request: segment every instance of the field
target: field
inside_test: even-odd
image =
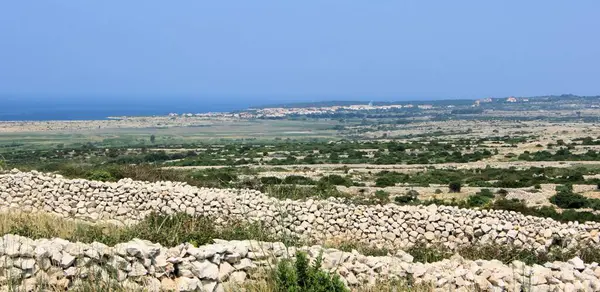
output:
[[[242,282],[247,291],[316,291],[373,289],[394,291],[437,290],[486,291],[505,286],[510,292],[529,285],[524,291],[541,291],[553,285],[566,292],[565,284],[580,285],[554,275],[534,283],[515,280],[513,288],[504,285],[490,275],[465,278],[466,284],[445,281],[449,276],[441,272],[434,280],[413,270],[428,262],[427,269],[436,269],[455,252],[468,260],[501,260],[500,265],[544,265],[547,260],[573,264],[573,256],[591,265],[577,271],[595,273],[583,289],[600,290],[599,270],[591,263],[599,261],[597,246],[600,220],[600,122],[596,99],[561,98],[551,103],[544,99],[526,104],[498,103],[477,108],[460,100],[455,106],[444,102],[431,108],[341,111],[270,118],[253,113],[249,118],[225,116],[132,117],[98,121],[0,122],[0,170],[5,171],[0,192],[5,200],[0,227],[5,234],[16,234],[33,239],[59,237],[88,244],[98,241],[109,246],[141,238],[171,248],[180,244],[207,245],[214,239],[276,241],[298,249],[315,244],[336,250],[325,254],[325,271],[317,265],[311,273],[333,286],[320,290],[285,290],[283,279],[289,276],[302,283],[305,271],[297,267]],[[337,271],[330,255],[339,251],[376,256],[410,257],[411,270],[401,275],[370,268],[369,272],[348,269]],[[230,222],[211,207],[240,203],[253,211],[223,211],[236,221]],[[410,220],[389,215],[405,208],[432,215]],[[490,232],[470,211],[498,215]],[[154,188],[170,195],[185,189],[192,193],[173,197],[177,204],[162,203]],[[102,192],[119,198],[90,204],[78,197],[87,194],[95,198]],[[36,190],[61,202],[71,200],[64,209],[34,196]],[[160,235],[160,226],[167,221],[172,225],[171,239]],[[241,198],[255,199],[266,208],[253,210],[253,204],[237,202]],[[489,246],[494,243],[510,243],[501,256]],[[342,216],[328,210],[330,203],[337,212],[359,209],[364,211]],[[13,212],[17,209],[42,211],[38,217]],[[126,190],[139,186],[139,192],[110,191],[115,184]],[[539,224],[551,224],[546,229],[559,228],[546,237]],[[48,182],[26,188],[21,180]],[[456,218],[438,226],[436,216]],[[28,269],[19,266],[20,280],[27,279]],[[285,212],[273,208],[279,204],[293,204]],[[365,214],[385,214],[385,217],[357,219]],[[225,279],[217,281],[211,289],[224,289]],[[285,270],[281,254],[273,264]],[[577,227],[568,235],[558,229]],[[536,278],[537,269],[522,277]],[[188,279],[175,272],[172,280]],[[144,285],[139,278],[133,279],[139,289]],[[72,276],[65,288],[77,284]],[[53,176],[49,178],[30,171],[39,171]],[[132,205],[141,203],[145,211],[140,211]],[[303,261],[300,251],[292,261]],[[150,200],[152,207],[138,201]],[[413,220],[427,220],[420,225]],[[316,254],[307,254],[314,261]]]

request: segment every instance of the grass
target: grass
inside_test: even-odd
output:
[[[74,242],[90,243],[95,241],[110,245],[129,241],[135,238],[145,239],[169,247],[188,242],[197,246],[212,243],[212,239],[237,240],[252,240],[282,242],[287,246],[302,246],[317,244],[349,252],[355,250],[366,256],[385,256],[396,254],[394,249],[378,248],[354,241],[341,240],[325,242],[303,242],[292,236],[277,236],[267,229],[256,223],[232,222],[217,228],[211,218],[203,217],[194,217],[181,213],[169,216],[165,215],[151,214],[139,223],[131,226],[117,226],[109,224],[92,224],[74,220],[62,219],[48,214],[0,213],[0,233],[5,234],[16,234],[34,239],[59,237]],[[434,262],[449,258],[457,253],[469,260],[483,259],[488,260],[497,259],[507,264],[517,260],[530,264],[541,264],[554,261],[566,261],[578,255],[585,262],[600,262],[600,249],[592,246],[580,246],[567,249],[559,241],[545,253],[509,245],[467,245],[454,250],[441,246],[427,246],[419,244],[404,250],[414,257],[414,262]]]
[[[4,234],[11,233],[35,239],[59,237],[73,242],[77,241],[87,243],[95,241],[111,245],[136,238],[140,238],[160,243],[164,246],[173,246],[186,242],[190,242],[196,245],[209,244],[213,238],[228,239],[250,239],[275,241],[281,239],[269,236],[267,231],[254,224],[235,223],[217,228],[211,219],[203,217],[194,217],[184,214],[176,214],[172,216],[165,216],[154,214],[149,216],[143,221],[135,225],[127,227],[121,227],[108,224],[91,224],[45,214],[4,213],[0,215],[0,231]],[[310,291],[314,292],[337,291],[348,291],[336,277],[322,270],[319,261],[309,262],[305,255],[299,252],[295,261],[280,261],[277,266],[272,267],[266,278],[261,281],[246,282],[243,287],[233,287],[226,291],[241,291],[237,288],[242,288],[246,291],[266,292],[293,291]],[[124,287],[114,281],[103,283],[92,278],[83,279],[80,286],[69,291],[133,291],[128,287]],[[382,282],[373,287],[362,287],[353,291],[430,291],[423,289],[416,290],[405,282]],[[57,287],[53,287],[41,281],[42,287],[33,291],[65,291]],[[8,291],[20,291],[21,280],[10,283],[3,283],[10,287]],[[350,248],[366,251],[362,246],[346,244],[340,247]],[[373,250],[371,255],[383,255],[382,251]],[[288,246],[295,243],[287,242]],[[299,245],[300,241],[294,244]]]
[[[381,281],[377,282],[372,286],[362,285],[358,287],[354,287],[351,291],[358,292],[430,292],[435,290],[431,284],[410,284],[409,281],[396,280],[394,281]],[[240,291],[253,292],[271,292],[296,291],[300,292],[319,291],[334,291],[328,290],[328,286],[320,287],[325,290],[285,290],[276,284],[277,281],[275,276],[271,275],[265,279],[260,280],[248,281],[242,284],[229,283],[223,287],[225,292],[236,292]],[[82,279],[78,287],[69,287],[69,291],[82,292],[112,292],[149,291],[143,288],[136,290],[117,282],[115,278],[109,278],[109,284],[93,278]],[[6,283],[7,289],[2,291],[24,291],[25,286],[27,291],[62,292],[66,289],[54,286],[42,281],[38,287],[33,289],[24,285],[23,283],[15,282]],[[474,288],[467,291],[477,291]]]
[[[48,214],[2,213],[0,217],[0,233],[5,234],[16,234],[34,239],[59,237],[74,242],[90,243],[95,241],[110,245],[129,241],[135,238],[145,239],[168,247],[172,247],[187,242],[197,245],[211,244],[213,239],[235,240],[254,239],[264,241],[282,241],[289,244],[292,239],[273,236],[258,223],[232,222],[220,227],[215,226],[214,221],[206,217],[193,217],[182,212],[171,216],[155,214],[151,214],[142,221],[134,225],[128,226],[118,226],[110,224],[92,224],[79,221],[63,219]]]
[[[508,264],[516,260],[523,262],[528,265],[538,264],[542,265],[547,262],[559,261],[565,262],[577,256],[587,263],[600,262],[600,249],[594,246],[590,246],[582,245],[568,249],[558,244],[552,246],[548,252],[537,252],[533,249],[529,249],[508,245],[495,245],[491,244],[485,245],[469,245],[461,247],[456,250],[451,250],[442,246],[427,246],[420,244],[407,249],[406,252],[413,256],[415,262],[435,262],[447,259],[457,254],[468,260],[497,260],[502,262]]]

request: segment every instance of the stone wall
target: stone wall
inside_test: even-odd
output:
[[[387,280],[412,278],[415,283],[429,283],[437,291],[516,291],[561,291],[600,291],[600,268],[597,263],[585,264],[578,257],[565,262],[558,262],[529,266],[517,260],[508,265],[495,261],[476,260],[472,261],[456,256],[450,259],[428,264],[414,263],[411,256],[400,251],[396,256],[374,257],[317,246],[297,248],[285,246],[281,243],[274,243],[251,241],[224,241],[216,240],[215,244],[196,247],[186,244],[168,248],[142,240],[134,240],[111,247],[98,243],[85,244],[75,243],[60,239],[42,239],[36,240],[9,234],[0,238],[0,283],[17,282],[27,291],[37,291],[36,285],[51,285],[56,289],[72,289],[82,285],[83,281],[95,283],[115,281],[130,291],[145,289],[145,291],[224,291],[246,281],[259,279],[274,267],[279,259],[294,257],[297,251],[304,251],[312,259],[322,255],[324,269],[338,274],[349,287],[375,284],[375,280]]]
[[[259,221],[276,233],[294,234],[306,239],[321,241],[328,239],[347,239],[383,247],[407,247],[417,242],[438,243],[454,248],[461,245],[480,243],[510,244],[544,250],[558,240],[563,244],[572,245],[579,243],[600,243],[598,222],[580,224],[576,222],[562,223],[546,218],[527,216],[514,212],[466,209],[444,206],[399,206],[394,204],[371,206],[346,204],[336,199],[299,201],[279,200],[253,190],[210,189],[193,187],[181,182],[164,182],[150,183],[125,179],[115,183],[108,183],[75,179],[65,179],[58,175],[30,172],[13,172],[0,175],[0,210],[43,211],[61,216],[94,221],[103,220],[129,223],[138,221],[151,212],[173,213],[184,212],[194,215],[204,215],[214,217],[217,224],[232,219],[254,222]]]

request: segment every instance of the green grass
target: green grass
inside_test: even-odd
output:
[[[145,239],[169,247],[188,242],[197,245],[211,244],[213,239],[236,240],[254,239],[264,241],[280,241],[290,244],[294,244],[293,238],[272,236],[270,232],[257,223],[231,222],[223,226],[217,227],[211,218],[203,217],[196,217],[181,213],[169,215],[150,214],[142,221],[134,225],[121,227],[109,224],[91,224],[78,221],[61,219],[51,215],[39,214],[23,214],[9,213],[0,215],[0,233],[5,234],[16,234],[34,239],[59,237],[71,241],[89,243],[96,241],[109,245],[114,245],[121,242],[126,242],[136,238]]]
[[[533,249],[529,249],[515,246],[509,244],[501,245],[494,244],[480,245],[470,245],[458,248],[457,250],[451,250],[442,246],[426,246],[422,244],[418,244],[405,251],[413,256],[415,262],[435,262],[452,257],[453,255],[458,254],[466,259],[473,260],[481,259],[484,260],[499,260],[507,265],[516,260],[521,261],[528,265],[538,264],[542,265],[547,262],[559,261],[565,262],[577,256],[587,263],[600,262],[600,249],[594,246],[582,245],[571,248],[567,248],[558,244],[551,246],[548,252],[538,252]]]
[[[237,240],[252,240],[282,242],[288,246],[298,246],[318,244],[345,251],[358,250],[361,254],[373,256],[395,255],[394,249],[375,247],[355,241],[315,242],[306,242],[289,235],[277,236],[267,229],[257,223],[233,222],[216,227],[212,218],[188,215],[183,213],[168,215],[151,214],[139,223],[131,226],[118,226],[107,224],[92,224],[79,221],[62,219],[51,215],[41,214],[3,213],[0,217],[0,233],[5,234],[16,234],[34,239],[59,237],[71,241],[89,243],[96,241],[109,245],[130,241],[135,238],[145,239],[169,247],[188,242],[197,246],[212,243],[212,239]],[[441,246],[416,245],[404,250],[415,257],[415,262],[433,262],[448,258],[457,253],[468,259],[496,259],[506,263],[519,260],[529,264],[542,264],[549,261],[566,261],[576,256],[587,262],[600,262],[600,250],[594,247],[582,245],[575,248],[567,249],[558,242],[550,248],[548,253],[540,253],[533,250],[507,245],[472,245],[461,247],[453,251]]]

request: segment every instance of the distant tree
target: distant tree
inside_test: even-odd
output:
[[[550,198],[550,202],[556,205],[561,208],[581,208],[585,207],[588,203],[588,199],[580,194],[578,194],[571,192],[565,191],[561,191],[556,194]]]
[[[399,204],[407,204],[418,201],[418,197],[419,193],[418,192],[414,190],[409,190],[405,195],[401,195],[394,198],[394,201]]]
[[[395,186],[395,183],[392,178],[385,176],[384,177],[380,177],[376,179],[375,184],[376,187],[382,187]]]
[[[461,183],[457,181],[456,181],[449,183],[449,191],[453,193],[457,193],[461,191],[461,187],[462,187]]]
[[[150,137],[150,142],[154,144],[156,140],[156,138],[154,134],[153,133]]]

